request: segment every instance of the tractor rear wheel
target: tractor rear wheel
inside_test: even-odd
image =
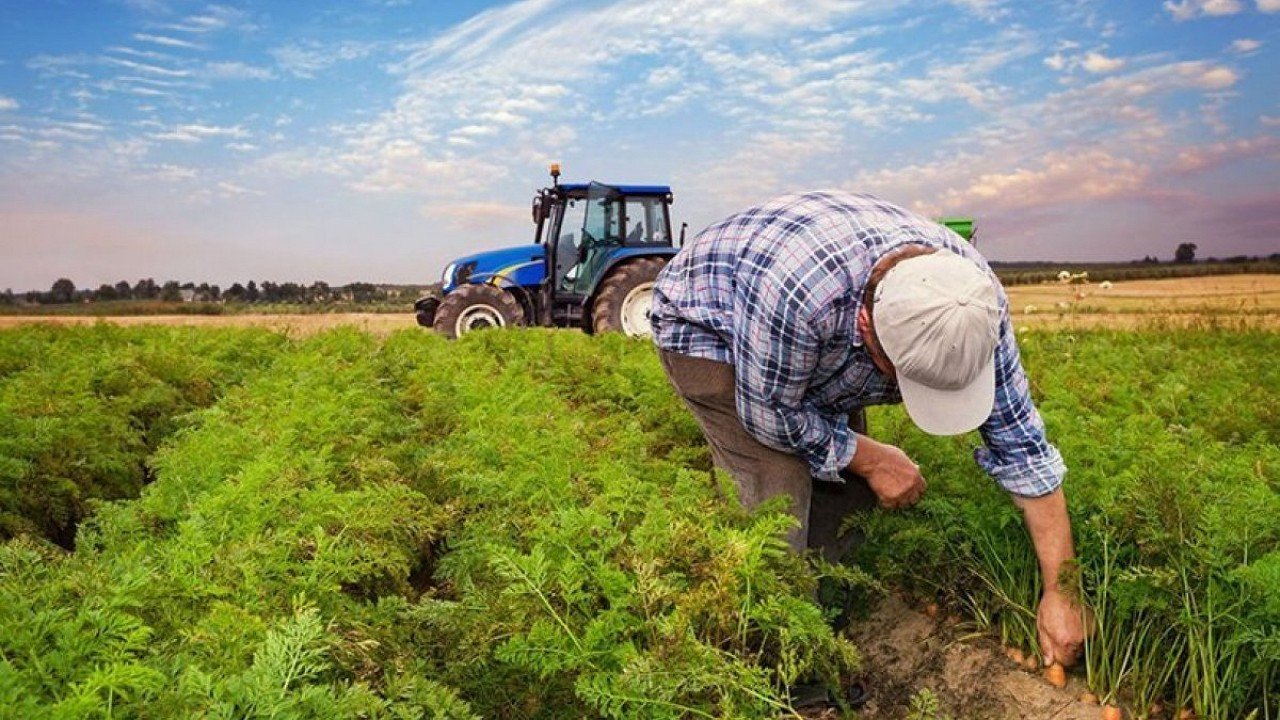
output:
[[[593,330],[597,333],[616,331],[635,337],[647,337],[651,335],[649,316],[652,305],[653,288],[658,275],[666,264],[666,258],[649,257],[628,262],[615,268],[602,283],[593,308]]]
[[[467,284],[456,289],[444,297],[435,312],[433,328],[450,339],[454,339],[471,331],[491,327],[519,326],[525,324],[525,314],[519,302],[509,293],[495,286],[484,284]]]

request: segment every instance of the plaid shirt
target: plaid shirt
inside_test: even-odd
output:
[[[871,270],[880,258],[906,244],[921,244],[966,256],[990,274],[998,289],[1002,313],[996,357],[996,398],[992,414],[980,429],[985,445],[973,454],[979,465],[1008,491],[1023,496],[1042,496],[1058,488],[1067,469],[1058,450],[1046,440],[1043,422],[1032,402],[1011,324],[1007,297],[987,262],[973,247],[944,226],[869,195],[821,191],[782,197],[726,218],[704,230],[677,254],[656,281],[651,319],[656,345],[669,351],[734,364],[738,412],[745,428],[765,445],[803,457],[816,478],[835,482],[854,455],[857,435],[849,431],[847,414],[864,406],[902,401],[895,381],[876,370],[857,327],[856,317]]]

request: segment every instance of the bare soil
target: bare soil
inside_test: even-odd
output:
[[[1065,689],[1054,688],[1039,673],[1025,670],[1004,655],[997,642],[967,630],[964,625],[956,625],[924,615],[893,596],[883,600],[868,619],[856,623],[850,634],[862,655],[865,676],[873,699],[856,717],[868,720],[894,720],[907,717],[911,699],[924,688],[933,692],[941,702],[939,719],[1042,720],[1099,720],[1101,707],[1077,700],[1086,691],[1081,680],[1070,676]]]

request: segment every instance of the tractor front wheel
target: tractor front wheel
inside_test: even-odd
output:
[[[666,263],[666,259],[650,257],[628,262],[615,268],[603,282],[593,308],[593,330],[597,333],[616,331],[635,337],[647,337],[651,335],[649,316],[652,304],[653,287],[658,276]]]
[[[415,302],[415,314],[417,322],[420,326],[430,328],[434,327],[434,320],[437,309],[441,303],[439,297],[425,297]]]
[[[468,284],[458,288],[444,297],[435,312],[433,325],[435,330],[452,340],[471,331],[491,327],[519,326],[525,323],[524,311],[517,300],[509,293],[495,286],[484,284]]]

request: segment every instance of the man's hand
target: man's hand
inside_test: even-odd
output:
[[[1041,599],[1037,615],[1037,627],[1043,662],[1047,666],[1057,662],[1067,667],[1076,661],[1083,642],[1086,629],[1085,610],[1064,593],[1058,590],[1046,590]]]
[[[881,506],[887,509],[903,509],[915,504],[925,491],[926,485],[917,465],[899,448],[859,435],[854,456],[849,466],[850,471],[865,478],[869,486],[879,499]]]

